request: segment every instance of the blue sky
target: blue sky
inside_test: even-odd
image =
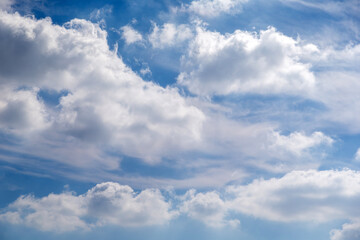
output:
[[[0,0],[0,239],[235,239],[258,240],[279,239],[360,240],[360,114],[360,70],[360,3],[356,0],[278,0],[106,1],[56,1]]]

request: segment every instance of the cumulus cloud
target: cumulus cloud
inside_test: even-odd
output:
[[[23,196],[17,199],[16,201],[9,205],[9,211],[0,214],[0,220],[15,224],[23,224],[44,231],[56,231],[60,232],[69,231],[73,231],[77,229],[88,229],[87,224],[79,217],[85,213],[81,199],[78,198],[69,193],[59,194],[60,195],[51,194],[38,200],[32,196]]]
[[[106,31],[96,24],[77,18],[61,26],[53,24],[49,18],[38,20],[4,12],[0,16],[1,58],[5,64],[0,65],[0,85],[5,93],[0,98],[0,123],[1,131],[14,133],[22,139],[29,139],[27,132],[32,132],[31,141],[22,141],[20,145],[6,146],[9,150],[56,161],[80,168],[110,170],[119,168],[119,154],[139,158],[150,164],[159,163],[162,159],[181,160],[173,164],[175,168],[197,168],[198,176],[192,176],[195,185],[216,184],[216,180],[210,181],[203,175],[214,169],[214,162],[202,159],[201,154],[219,159],[215,165],[224,167],[218,176],[222,185],[235,179],[222,173],[234,168],[242,168],[249,165],[275,172],[284,172],[295,169],[317,168],[321,158],[316,159],[308,155],[323,145],[329,145],[330,138],[321,133],[307,134],[295,132],[286,137],[275,131],[276,126],[266,123],[251,124],[228,118],[224,112],[212,109],[212,103],[182,96],[177,88],[171,87],[164,88],[152,82],[146,82],[125,65],[117,54],[109,50]],[[242,52],[250,51],[240,61],[248,61],[266,69],[274,78],[262,78],[256,71],[254,79],[248,77],[244,83],[245,89],[236,87],[236,91],[273,92],[301,91],[312,87],[312,77],[307,66],[291,58],[298,51],[316,51],[310,46],[298,46],[297,41],[283,35],[271,28],[256,36],[250,33],[238,31],[233,34],[223,35],[199,28],[197,35],[190,49],[198,48],[184,57],[184,62],[190,63],[197,59],[188,75],[193,79],[182,79],[182,84],[188,85],[190,90],[207,94],[224,94],[233,91],[228,88],[229,81],[241,85],[243,80],[235,78],[218,81],[215,73],[205,77],[199,69],[205,68],[211,71],[219,69],[219,77],[226,73],[236,76],[242,72],[231,73],[231,69],[238,66],[229,60],[229,72],[217,67],[223,64],[216,56],[229,57],[235,50],[236,61]],[[174,27],[176,34],[170,34],[175,42],[182,38],[177,35],[187,31],[188,26],[164,25],[158,29],[160,36]],[[46,104],[39,91],[62,92],[56,106]],[[189,160],[189,153],[197,153],[196,158],[203,164],[198,166]],[[273,58],[273,49],[281,55],[278,60]],[[310,81],[300,77],[309,73]],[[248,71],[248,67],[244,67],[243,71]]]
[[[248,2],[248,0],[195,0],[190,3],[190,4],[183,6],[185,10],[198,15],[209,18],[216,17],[224,13],[233,14],[241,12],[242,8],[242,5]]]
[[[10,129],[16,123],[8,119],[22,109],[10,107],[20,101],[25,102],[25,97],[30,100],[23,107],[31,116],[37,129],[44,121],[47,114],[54,120],[49,128],[39,136],[47,138],[32,143],[31,151],[40,150],[32,154],[49,153],[48,157],[57,157],[52,151],[66,145],[81,145],[85,143],[95,143],[88,149],[93,149],[101,145],[115,146],[121,153],[144,159],[149,162],[156,162],[166,155],[170,156],[181,149],[192,149],[201,138],[201,127],[205,118],[201,110],[191,105],[181,96],[176,88],[163,88],[151,82],[145,82],[123,63],[121,59],[109,49],[107,42],[107,33],[96,24],[83,20],[75,19],[62,26],[54,25],[49,18],[39,20],[2,12],[0,19],[1,52],[0,81],[1,87],[9,89],[48,89],[56,92],[63,91],[69,92],[59,99],[59,104],[56,108],[44,107],[36,96],[36,91],[18,91],[18,100],[13,96],[1,97],[1,125],[3,130]],[[70,155],[59,160],[70,159],[69,163],[82,162],[82,157],[74,159],[70,150]],[[57,147],[46,148],[56,143]],[[27,118],[25,112],[20,116]],[[52,143],[44,145],[40,142]],[[100,153],[94,156],[104,155]]]
[[[22,90],[10,89],[0,89],[0,126],[12,132],[19,133],[29,132],[37,130],[41,130],[49,126],[51,121],[48,117],[45,107],[42,101],[37,98],[37,89]]]
[[[177,215],[177,212],[171,210],[171,204],[165,200],[159,190],[155,189],[146,189],[136,194],[131,187],[111,182],[108,182],[99,184],[92,188],[85,194],[77,196],[73,193],[68,192],[59,194],[53,194],[40,198],[36,198],[32,196],[22,196],[6,208],[5,212],[0,214],[0,220],[15,224],[23,224],[44,231],[66,232],[80,229],[87,230],[97,226],[108,225],[116,225],[126,227],[134,227],[156,225],[162,225]]]
[[[334,171],[335,170],[321,171],[310,170],[306,171],[293,171],[280,178],[274,178],[267,180],[256,180],[245,186],[234,186],[228,188],[228,192],[233,194],[234,198],[231,202],[231,208],[236,211],[249,215],[275,221],[315,221],[322,222],[337,219],[356,219],[360,213],[357,207],[360,197],[360,173],[355,171],[350,170]]]
[[[190,217],[204,222],[207,225],[213,227],[221,227],[227,225],[234,227],[240,224],[240,221],[236,219],[231,219],[229,220],[225,219],[228,209],[227,204],[222,200],[217,192],[196,193],[196,190],[189,190],[185,195],[185,200],[182,204],[180,211],[186,214]]]
[[[316,146],[323,144],[327,145],[331,145],[332,144],[334,140],[331,138],[325,135],[321,132],[315,132],[311,135],[307,137],[304,133],[298,132],[294,132],[292,133],[288,136],[281,135],[277,132],[274,132],[274,145],[270,146],[277,150],[282,149],[290,152],[298,156],[301,156],[304,151]]]
[[[119,167],[119,159],[106,153],[106,149],[115,149],[119,153],[142,159],[149,163],[158,163],[163,157],[180,158],[180,155],[194,150],[229,159],[234,159],[240,156],[246,159],[254,158],[267,160],[268,147],[274,144],[275,138],[270,139],[268,134],[273,134],[273,127],[266,124],[243,124],[220,115],[211,114],[211,109],[205,113],[203,107],[180,95],[178,89],[170,87],[164,88],[153,83],[144,81],[123,63],[116,53],[110,51],[106,39],[107,33],[96,24],[83,20],[75,19],[62,26],[54,25],[49,18],[39,20],[23,17],[18,14],[3,13],[0,17],[0,34],[4,40],[0,44],[4,64],[0,65],[0,83],[3,89],[13,89],[7,94],[2,95],[0,109],[1,115],[0,122],[3,132],[15,128],[38,129],[39,134],[32,137],[32,141],[21,146],[22,152],[56,160],[79,167],[91,167],[113,169]],[[58,100],[58,105],[54,107],[45,104],[38,93],[39,89],[44,91],[65,92]],[[24,109],[10,107],[22,100]],[[273,30],[268,30],[271,34],[292,41]],[[23,118],[16,118],[18,122],[8,120],[17,113]],[[174,28],[179,32],[179,26]],[[274,154],[271,159],[277,159]]]
[[[303,94],[313,89],[315,84],[315,79],[313,74],[310,70],[310,65],[300,62],[301,56],[317,50],[313,45],[302,45],[296,40],[286,36],[271,27],[266,30],[260,31],[259,34],[238,30],[231,34],[227,34],[223,35],[217,32],[208,31],[202,28],[198,27],[196,37],[191,43],[187,54],[182,57],[182,71],[178,77],[178,83],[187,87],[192,92],[201,95],[224,95],[234,93],[286,94]]]
[[[342,230],[333,230],[331,234],[332,240],[353,239],[358,235],[358,218],[359,214],[358,203],[360,199],[360,172],[345,169],[340,171],[331,170],[321,171],[312,170],[302,171],[292,171],[279,178],[263,179],[256,179],[248,184],[228,186],[224,194],[215,191],[199,192],[192,190],[187,191],[185,195],[170,195],[165,198],[158,189],[147,189],[136,193],[131,187],[111,182],[102,183],[97,185],[81,195],[67,192],[59,194],[53,194],[40,198],[32,196],[22,196],[6,208],[1,210],[0,220],[14,224],[24,224],[45,231],[73,231],[79,229],[91,229],[95,227],[107,225],[116,225],[126,227],[134,227],[165,224],[181,214],[199,221],[203,222],[210,227],[236,226],[240,224],[239,220],[235,218],[236,214],[243,214],[272,221],[289,222],[326,222],[334,220],[348,220],[352,222],[343,226]],[[178,205],[172,205],[173,199]]]
[[[143,39],[142,35],[137,31],[130,26],[128,25],[121,27],[122,35],[122,39],[124,39],[126,44],[128,45],[137,42],[142,41]]]
[[[360,222],[355,222],[353,223],[347,223],[343,225],[341,230],[332,230],[330,236],[331,234],[331,240],[359,240],[360,238]]]
[[[154,23],[153,30],[151,33],[148,37],[151,44],[152,44],[153,48],[164,48],[174,46],[187,40],[191,38],[192,38],[193,34],[191,28],[187,25],[184,24],[178,25],[171,23],[165,23],[163,26],[159,27],[155,24]]]

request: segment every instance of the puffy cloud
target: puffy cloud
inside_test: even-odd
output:
[[[136,194],[131,187],[111,182],[102,183],[95,186],[85,193],[77,196],[73,193],[50,194],[41,198],[36,198],[32,196],[22,196],[6,208],[1,210],[0,220],[14,224],[24,224],[45,231],[72,231],[78,229],[90,229],[97,226],[112,225],[127,227],[134,227],[164,224],[180,214],[203,222],[211,227],[236,226],[240,223],[238,219],[233,219],[234,214],[243,214],[273,221],[291,222],[295,221],[312,222],[323,222],[347,219],[353,223],[343,225],[342,230],[332,230],[332,240],[355,239],[350,237],[358,236],[358,218],[359,214],[358,203],[360,199],[360,172],[349,170],[338,171],[332,170],[321,171],[309,170],[307,171],[293,171],[279,178],[263,179],[256,179],[249,184],[229,186],[224,194],[213,191],[198,193],[194,190],[190,190],[183,196],[171,195],[165,198],[158,189],[146,189]],[[174,198],[177,206],[170,204]]]
[[[20,145],[6,146],[14,152],[20,152],[45,159],[50,159],[81,168],[93,169],[105,171],[118,168],[121,154],[142,159],[150,164],[159,163],[161,159],[171,159],[173,167],[197,169],[198,176],[191,176],[197,181],[195,185],[226,183],[235,179],[225,174],[231,169],[237,169],[249,165],[275,172],[283,172],[293,169],[315,168],[320,161],[307,155],[309,149],[314,149],[327,141],[327,136],[296,134],[283,136],[275,132],[276,126],[264,123],[251,124],[227,118],[222,110],[215,110],[208,106],[213,104],[198,99],[182,97],[177,88],[171,87],[164,88],[153,83],[144,81],[123,63],[116,53],[110,51],[107,41],[107,33],[96,24],[83,20],[75,19],[61,26],[53,24],[49,18],[40,20],[3,12],[0,16],[0,42],[1,58],[5,64],[0,65],[0,84],[3,89],[10,89],[9,95],[0,96],[0,122],[2,131],[13,131],[19,128],[24,134],[20,137],[26,139],[26,128],[38,133],[31,135],[31,141],[22,141]],[[295,52],[304,48],[297,46],[296,41],[283,35],[272,29],[265,31],[258,37],[246,32],[238,32],[225,36],[200,29],[192,45],[196,45],[202,35],[205,45],[192,54],[194,58],[203,58],[210,62],[216,59],[208,56],[222,54],[222,48],[237,46],[243,45],[250,47],[254,44],[254,48],[272,50],[271,46],[281,46],[280,50]],[[47,104],[45,99],[41,99],[40,91],[62,93],[56,106]],[[21,123],[8,120],[11,115],[10,107],[20,100],[27,110],[18,107],[12,114],[19,113],[22,117]],[[222,168],[217,180],[208,181],[204,174],[214,169],[214,165]],[[285,66],[292,63],[291,67],[301,66],[307,69],[305,65],[295,62],[284,52]],[[213,41],[210,36],[208,43],[213,47],[206,47],[205,35],[218,36],[220,40]],[[204,153],[222,161],[207,161],[200,156]],[[260,77],[256,91],[268,91],[264,85]],[[198,165],[190,160],[190,153],[196,153],[196,159],[203,164]],[[285,81],[282,91],[297,84]],[[259,50],[252,50],[253,59],[262,59],[255,56]],[[226,91],[217,86],[210,91]],[[188,184],[192,181],[180,183],[172,179],[175,184]],[[183,32],[179,26],[173,26],[176,31]],[[295,147],[283,142],[289,141],[292,145],[303,144]],[[164,26],[159,31],[173,28]],[[205,82],[200,82],[206,87],[212,87]],[[176,33],[174,38],[176,42],[179,38]],[[228,83],[224,77],[224,87]],[[207,64],[200,64],[201,68]],[[216,69],[209,66],[210,70]],[[203,88],[208,93],[209,89]]]
[[[237,219],[225,220],[228,209],[226,203],[222,200],[217,192],[196,193],[195,190],[189,190],[185,195],[185,200],[182,204],[180,211],[186,214],[192,218],[202,221],[206,224],[212,227],[221,227],[225,225],[229,225],[235,228],[241,222]]]
[[[272,28],[260,32],[259,34],[238,30],[231,34],[227,34],[223,35],[217,32],[211,32],[199,27],[195,38],[191,43],[187,54],[182,57],[182,71],[178,77],[178,83],[187,87],[191,92],[202,95],[224,95],[232,93],[288,94],[304,94],[314,88],[315,83],[315,79],[310,69],[310,65],[301,62],[299,58],[318,50],[312,45],[308,45],[302,46],[298,41],[284,35]]]
[[[85,211],[81,197],[76,197],[69,193],[65,193],[61,194],[51,194],[38,200],[32,196],[25,196],[19,197],[16,201],[9,205],[8,210],[4,213],[0,214],[0,220],[9,222],[13,224],[23,224],[44,231],[57,231],[61,232],[68,231],[73,231],[77,229],[88,229],[87,225],[80,217],[85,214]]]
[[[341,230],[335,230],[331,231],[331,240],[359,240],[360,238],[360,222],[356,222],[352,223],[348,223],[343,225]]]
[[[0,214],[0,220],[15,224],[24,224],[30,227],[36,228],[42,231],[56,231],[60,232],[73,231],[78,229],[82,229],[86,230],[98,226],[109,224],[127,227],[133,227],[155,225],[162,225],[177,215],[177,212],[170,210],[171,206],[169,202],[166,202],[158,189],[147,189],[137,193],[130,187],[111,182],[105,182],[97,185],[84,194],[77,196],[72,193],[51,194],[39,199],[32,196],[23,196],[18,199],[7,207],[4,213]]]
[[[62,26],[52,24],[49,18],[40,20],[3,12],[0,16],[0,45],[1,55],[0,84],[3,88],[12,89],[24,88],[49,90],[57,92],[64,91],[69,92],[60,98],[58,106],[45,108],[35,96],[36,92],[28,92],[26,96],[30,101],[22,108],[29,107],[25,110],[30,114],[37,129],[47,114],[53,120],[52,125],[32,143],[30,150],[35,155],[48,153],[47,158],[57,158],[53,151],[67,145],[88,145],[82,149],[92,149],[99,153],[93,156],[106,155],[95,149],[101,146],[116,147],[121,153],[144,159],[149,162],[159,161],[162,157],[174,155],[185,149],[193,149],[201,137],[201,129],[205,116],[199,109],[191,105],[181,96],[176,88],[163,88],[151,82],[146,82],[129,69],[115,53],[109,50],[106,38],[108,34],[96,24],[83,20],[75,19]],[[13,97],[1,98],[2,113],[1,122],[3,130],[11,128],[16,123],[5,120],[11,116],[10,107],[16,103]],[[74,155],[69,151],[69,155],[59,160],[74,164],[84,162],[80,154],[80,159],[74,159]],[[25,100],[25,91],[16,93],[22,95]],[[92,160],[91,154],[85,154]],[[28,115],[22,113],[23,119]],[[17,107],[16,112],[23,110]]]
[[[0,66],[0,84],[6,89],[17,89],[21,87],[34,90],[16,90],[26,97],[27,112],[21,113],[24,122],[12,127],[16,122],[5,120],[11,116],[9,103],[15,104],[14,96],[1,98],[1,126],[4,131],[17,127],[41,130],[38,136],[32,136],[31,144],[21,145],[21,151],[45,158],[49,158],[80,167],[91,167],[113,169],[118,167],[119,158],[105,154],[107,149],[114,149],[122,154],[143,159],[149,163],[159,162],[163,157],[178,158],[182,155],[194,150],[233,160],[237,157],[267,159],[268,146],[274,145],[275,138],[270,139],[268,134],[273,134],[273,127],[265,124],[248,125],[227,119],[223,116],[211,114],[211,109],[206,114],[202,106],[197,107],[194,103],[180,95],[177,89],[171,87],[163,88],[151,82],[145,82],[125,65],[115,53],[110,51],[106,40],[107,34],[96,24],[83,20],[75,19],[62,26],[52,24],[50,19],[37,20],[14,14],[3,13],[0,18],[2,42],[0,42],[1,56],[6,64]],[[44,104],[36,89],[67,92],[59,98],[58,105],[54,107]],[[268,30],[273,34],[284,37],[273,30]],[[32,121],[25,120],[30,114]],[[27,127],[26,121],[32,125]]]
[[[304,133],[298,132],[294,132],[287,136],[281,135],[277,132],[274,132],[274,139],[275,137],[274,143],[275,144],[270,147],[274,147],[277,150],[282,149],[290,152],[298,156],[302,155],[304,151],[319,145],[323,144],[327,145],[331,145],[332,144],[334,140],[331,138],[325,135],[321,132],[315,132],[311,135],[307,137]]]
[[[161,225],[167,222],[177,214],[176,212],[170,211],[171,206],[169,202],[166,202],[160,191],[157,189],[146,189],[137,194],[129,186],[125,186],[109,182],[96,185],[96,186],[88,191],[84,196],[87,207],[88,214],[97,218],[101,224],[106,224],[110,223],[122,226],[138,226]]]
[[[161,48],[170,47],[178,44],[191,38],[193,35],[191,28],[187,25],[183,24],[179,25],[177,25],[170,23],[165,23],[162,27],[158,27],[155,23],[153,29],[153,30],[149,36],[149,38],[148,36],[150,42],[154,48]]]
[[[194,13],[201,16],[210,18],[212,17],[216,17],[223,13],[237,13],[241,11],[242,9],[242,5],[248,2],[248,0],[194,0],[189,4],[183,7],[188,11]]]
[[[128,25],[121,27],[122,35],[122,39],[124,39],[127,45],[137,42],[142,41],[143,39],[142,35],[137,31],[130,26]]]
[[[348,170],[336,171],[332,170],[324,171],[307,170],[309,171],[293,171],[280,178],[274,178],[267,180],[256,180],[245,186],[234,186],[228,188],[228,192],[233,194],[234,198],[231,202],[231,208],[236,211],[249,215],[275,221],[317,221],[322,222],[337,219],[354,219],[358,217],[360,213],[357,206],[360,199],[360,173],[355,171]]]
[[[0,91],[0,127],[5,128],[13,132],[18,133],[30,132],[34,130],[41,130],[45,128],[50,125],[50,120],[47,115],[44,104],[37,98],[37,89],[22,90],[2,89]]]

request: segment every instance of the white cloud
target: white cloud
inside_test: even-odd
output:
[[[87,213],[92,216],[98,219],[100,224],[107,224],[109,223],[121,226],[134,227],[138,226],[161,225],[166,223],[178,213],[170,211],[171,206],[169,202],[166,202],[160,191],[157,189],[146,189],[137,194],[128,186],[123,186],[116,183],[109,182],[96,185],[96,186],[88,191],[84,196],[87,207]]]
[[[41,198],[36,198],[32,196],[22,196],[0,212],[0,220],[14,224],[24,224],[45,231],[73,231],[79,229],[89,229],[100,226],[109,225],[116,225],[124,227],[135,227],[166,224],[174,218],[181,214],[203,222],[210,227],[236,226],[241,223],[233,217],[237,214],[243,214],[272,221],[291,222],[328,222],[334,220],[348,220],[353,223],[343,225],[342,230],[333,230],[331,234],[333,240],[353,239],[358,233],[358,219],[360,212],[358,205],[360,198],[360,172],[349,170],[338,171],[332,170],[321,171],[310,170],[306,171],[293,171],[279,178],[263,179],[256,179],[247,185],[235,185],[227,187],[225,195],[214,191],[198,193],[194,190],[190,190],[183,196],[170,195],[166,199],[158,189],[146,189],[136,194],[131,187],[111,182],[102,183],[97,185],[84,194],[77,196],[73,193],[50,194]],[[177,206],[170,204],[174,198]]]
[[[0,215],[0,220],[9,222],[13,224],[23,224],[44,231],[59,231],[57,232],[73,231],[77,229],[88,229],[87,225],[80,217],[85,214],[86,211],[83,205],[82,198],[74,196],[69,193],[64,193],[62,194],[50,194],[47,196],[40,199],[37,199],[32,196],[24,196],[20,197],[8,207],[8,211]]]
[[[97,184],[85,194],[77,196],[72,193],[51,194],[41,198],[35,198],[32,196],[23,196],[18,199],[7,207],[5,212],[0,215],[0,220],[15,224],[24,224],[30,227],[36,228],[42,231],[51,231],[60,232],[73,231],[79,229],[87,230],[97,226],[108,225],[108,224],[126,227],[132,227],[156,225],[160,225],[164,224],[177,215],[177,212],[170,210],[171,206],[169,202],[166,202],[158,189],[146,189],[136,194],[131,187],[111,182]]]
[[[96,24],[83,20],[75,19],[62,26],[52,24],[49,18],[38,20],[4,12],[0,16],[0,37],[5,40],[0,43],[1,57],[3,63],[0,67],[0,84],[3,89],[34,89],[17,91],[13,97],[1,97],[1,111],[5,112],[5,107],[17,93],[28,96],[22,100],[29,110],[21,113],[23,120],[29,124],[20,124],[0,118],[1,131],[8,131],[15,126],[25,133],[19,137],[26,139],[26,129],[36,129],[38,133],[31,135],[31,141],[22,141],[20,145],[6,147],[12,151],[58,161],[75,167],[105,171],[119,168],[119,155],[123,154],[141,159],[151,164],[158,163],[164,158],[171,159],[173,166],[180,168],[200,168],[194,162],[189,153],[204,154],[222,159],[215,163],[222,168],[218,177],[222,185],[237,178],[224,175],[231,169],[237,169],[249,165],[275,172],[285,172],[292,169],[316,168],[320,160],[307,155],[310,149],[321,146],[327,137],[299,135],[294,134],[287,137],[276,133],[277,126],[265,123],[250,124],[227,118],[223,112],[211,109],[206,101],[183,97],[177,88],[170,87],[164,88],[153,83],[144,81],[122,62],[115,52],[110,51],[107,42],[107,33]],[[190,51],[190,59],[204,59],[203,66],[217,58],[211,55],[223,54],[221,48],[229,48],[225,52],[239,51],[245,46],[260,49],[250,51],[251,58],[261,62],[263,52],[272,51],[276,47],[282,51],[290,49],[291,54],[316,51],[307,45],[303,47],[297,46],[296,41],[281,34],[272,29],[265,31],[258,37],[246,32],[238,32],[225,36],[200,29],[193,45],[202,46],[196,51]],[[218,184],[216,179],[210,182],[204,174],[214,168],[214,163],[197,156],[198,160],[203,162],[197,176],[192,176],[195,185]],[[38,89],[57,92],[64,91],[68,92],[59,99],[59,104],[54,107],[43,104],[38,93]],[[291,68],[304,68],[307,74],[307,66],[296,62],[284,53],[278,61],[288,64],[278,64],[286,73],[293,70],[285,68],[292,63]],[[297,87],[298,82],[282,79],[284,86],[279,87],[282,92]],[[255,92],[267,91],[269,86],[263,86],[263,79],[259,77]],[[221,82],[212,89],[204,89],[206,93],[215,91],[226,92],[222,87]],[[304,80],[304,90],[313,84],[300,77],[300,86]],[[200,78],[201,86],[213,88],[209,85]],[[265,54],[269,61],[275,61],[271,54]],[[192,184],[188,180],[183,183],[172,181],[176,184]],[[215,41],[206,39],[207,35],[215,37]],[[299,141],[304,145],[294,147]],[[238,66],[230,62],[230,68]],[[204,43],[195,43],[200,41],[201,35]],[[180,26],[173,26],[178,32]],[[175,34],[175,43],[179,37]],[[274,70],[269,66],[269,73]],[[283,144],[288,139],[290,144]]]
[[[275,148],[275,150],[280,150],[282,149],[290,152],[298,156],[301,156],[305,149],[306,150],[322,144],[328,145],[332,144],[334,140],[331,138],[325,135],[321,132],[315,132],[311,135],[307,137],[304,133],[298,132],[294,132],[287,136],[281,135],[277,132],[274,132],[274,143],[271,147]]]
[[[137,31],[130,26],[128,25],[121,27],[122,35],[122,39],[124,39],[127,45],[132,44],[136,42],[142,41],[143,39],[142,35]]]
[[[0,37],[5,40],[0,43],[1,58],[0,73],[0,85],[7,89],[16,89],[20,87],[58,91],[66,90],[70,93],[61,97],[60,103],[56,108],[44,107],[35,97],[36,93],[32,93],[29,107],[35,107],[31,112],[37,128],[46,114],[53,120],[52,125],[32,140],[31,147],[21,146],[21,150],[47,158],[56,159],[70,164],[87,166],[88,162],[94,161],[101,165],[105,154],[99,147],[104,146],[115,147],[119,152],[151,162],[158,162],[164,156],[174,156],[185,149],[194,149],[201,138],[201,129],[205,116],[199,109],[191,105],[181,96],[176,88],[163,88],[151,82],[145,82],[125,65],[117,55],[109,50],[106,38],[108,34],[96,24],[83,20],[75,19],[62,26],[52,24],[49,18],[38,20],[3,12],[0,16]],[[3,117],[2,124],[3,131],[11,128],[10,123],[6,125]],[[118,159],[112,157],[110,161],[116,162],[106,166],[117,166]],[[2,106],[7,105],[11,98],[3,99]],[[73,152],[65,147],[69,145]],[[78,150],[70,146],[79,146]]]
[[[30,132],[36,130],[42,130],[50,125],[50,120],[47,115],[44,104],[37,98],[37,89],[23,90],[14,90],[5,88],[0,90],[0,127],[3,127],[15,133],[22,134],[25,132]]]
[[[153,30],[151,33],[148,38],[150,42],[154,48],[162,48],[171,47],[181,43],[191,38],[192,38],[193,34],[191,28],[187,25],[183,24],[179,25],[177,25],[170,23],[166,23],[161,27],[159,27],[155,24],[154,23]]]
[[[146,75],[151,75],[152,73],[149,67],[144,68],[140,69],[140,71],[141,75],[145,76]]]
[[[235,227],[241,222],[236,219],[231,219],[229,220],[225,219],[228,210],[226,203],[222,200],[217,192],[197,193],[193,190],[189,190],[185,195],[185,199],[180,209],[181,212],[186,214],[190,217],[204,222],[207,225],[213,227],[221,227],[227,225]]]
[[[248,0],[194,0],[189,4],[184,6],[183,8],[188,11],[204,17],[213,18],[211,17],[216,17],[223,13],[228,13],[232,14],[236,13],[241,12],[242,8],[242,5],[248,2]]]
[[[223,35],[217,32],[211,32],[199,27],[195,38],[191,43],[188,52],[182,59],[182,71],[178,77],[178,83],[187,87],[191,92],[202,95],[224,95],[232,93],[288,94],[306,94],[314,88],[315,83],[315,79],[310,69],[310,65],[300,62],[301,56],[306,55],[313,51],[318,51],[313,45],[308,45],[302,46],[298,41],[284,35],[272,28],[260,32],[260,34],[237,30],[233,33]]]
[[[333,70],[321,72],[317,74],[317,89],[312,98],[322,103],[327,107],[327,111],[318,117],[326,124],[333,123],[338,129],[341,128],[350,133],[360,133],[360,117],[357,113],[360,108],[360,98],[358,94],[360,88],[360,84],[358,80],[360,76],[360,73],[355,71],[339,70]]]
[[[220,157],[221,161],[221,165],[231,166],[235,168],[250,166],[263,169],[272,172],[283,173],[294,170],[316,169],[319,165],[326,155],[326,151],[332,146],[333,139],[321,132],[314,132],[307,134],[303,132],[291,132],[285,135],[277,130],[276,125],[272,125],[268,123],[247,123],[229,119],[224,117],[225,113],[211,113],[209,109],[205,112],[207,118],[203,126],[203,142],[197,149],[211,155]]]
[[[316,90],[311,97],[316,100],[323,103],[329,109],[321,116],[321,120],[326,123],[330,122],[338,124],[347,131],[351,133],[360,133],[360,117],[357,113],[360,108],[360,98],[358,93],[360,89],[360,84],[358,80],[360,76],[359,68],[358,67],[360,63],[360,44],[349,44],[336,50],[334,47],[327,47],[321,50],[321,54],[314,56],[313,63],[315,68],[325,69],[316,73],[317,85]]]
[[[112,13],[113,7],[110,5],[105,5],[105,6],[99,9],[94,9],[90,14],[90,19],[93,20],[97,21],[101,21],[106,17]]]
[[[347,223],[343,225],[341,230],[332,230],[331,233],[331,240],[359,240],[360,238],[360,222],[356,222],[352,223]]]
[[[330,221],[336,219],[354,219],[358,217],[360,213],[357,204],[360,199],[360,173],[355,171],[348,170],[338,171],[331,170],[323,171],[307,170],[309,171],[294,171],[287,174],[281,178],[274,178],[267,180],[255,180],[251,184],[244,186],[234,186],[228,188],[228,192],[233,194],[234,198],[231,203],[231,208],[236,211],[252,216],[275,221],[310,221],[321,222]]]

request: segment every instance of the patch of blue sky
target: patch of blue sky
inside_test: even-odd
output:
[[[52,107],[56,107],[60,103],[61,97],[65,96],[70,93],[66,90],[57,91],[52,89],[43,89],[43,88],[39,90],[37,94],[40,99],[46,104]]]
[[[336,134],[336,141],[332,149],[328,152],[328,156],[326,157],[326,161],[323,161],[321,166],[320,166],[319,170],[338,169],[342,169],[346,168],[353,169],[359,171],[360,169],[360,162],[355,159],[357,150],[360,148],[360,134]]]
[[[71,190],[77,192],[83,192],[93,185],[88,183],[73,181],[68,179],[60,178],[53,177],[53,176],[44,174],[43,177],[41,174],[32,172],[34,169],[27,169],[23,167],[16,166],[8,164],[1,164],[0,171],[0,193],[1,197],[0,200],[0,204],[1,208],[5,208],[9,203],[15,201],[19,196],[23,195],[27,195],[31,194],[37,197],[41,197],[49,195],[49,193],[60,193],[66,190],[69,190],[63,187],[67,185],[71,186]]]
[[[128,157],[124,156],[121,161],[120,166],[119,173],[127,174],[131,175],[147,177],[151,176],[152,177],[164,178],[181,179],[187,177],[188,174],[184,168],[183,171],[179,171],[179,168],[173,166],[173,162],[162,158],[162,164],[153,164],[151,165],[144,163],[144,161],[140,159]]]
[[[1,187],[2,195],[1,193],[0,203],[3,207],[11,202],[6,196],[10,193],[10,197],[15,192],[19,195],[34,193],[37,196],[43,196],[47,195],[51,192],[57,192],[56,190],[62,189],[66,185],[75,186],[72,190],[77,192],[79,189],[84,191],[94,184],[95,178],[92,182],[90,176],[94,177],[98,175],[98,171],[91,169],[87,170],[87,181],[83,179],[77,179],[76,176],[81,176],[85,169],[71,166],[49,158],[45,158],[30,154],[8,149],[4,147],[5,141],[1,140],[2,147],[0,147],[0,176],[2,184]]]

